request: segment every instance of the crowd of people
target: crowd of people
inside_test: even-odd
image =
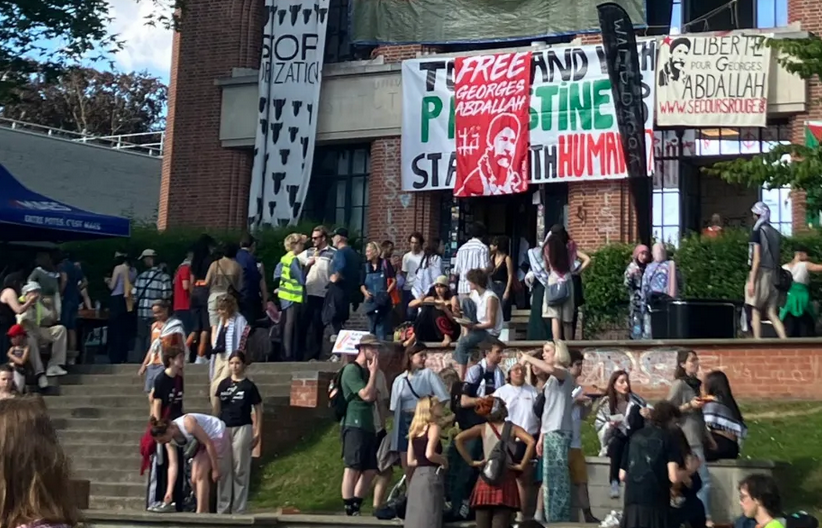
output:
[[[600,522],[593,514],[588,494],[588,472],[581,442],[581,423],[593,412],[602,455],[610,458],[610,497],[624,499],[623,524],[626,528],[650,528],[688,524],[693,528],[711,526],[709,461],[738,458],[748,431],[725,374],[715,370],[699,380],[699,358],[692,349],[678,352],[676,372],[667,398],[652,406],[632,391],[628,371],[615,371],[603,393],[584,393],[577,381],[582,372],[583,356],[560,341],[547,342],[539,355],[519,354],[517,361],[505,373],[501,367],[505,343],[490,335],[476,344],[483,356],[471,355],[464,378],[449,368],[437,375],[426,367],[427,350],[420,342],[405,348],[405,368],[388,391],[380,365],[380,339],[367,334],[358,345],[356,354],[348,355],[331,389],[331,399],[339,398],[345,409],[341,417],[344,471],[341,490],[345,514],[358,515],[373,486],[373,505],[378,516],[389,518],[401,514],[395,500],[386,505],[386,486],[395,467],[401,468],[408,486],[404,525],[413,528],[440,526],[447,520],[475,518],[478,527],[508,527],[513,521],[543,520],[550,523],[571,521],[572,495],[585,523]],[[386,431],[386,415],[393,413],[393,429]],[[444,440],[456,433],[446,448]]]

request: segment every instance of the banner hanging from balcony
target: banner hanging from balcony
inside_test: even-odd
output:
[[[731,34],[723,36],[706,37],[684,36],[668,36],[659,44],[657,91],[657,126],[722,127],[767,127],[767,108],[771,51],[769,47],[763,45],[766,35]]]
[[[268,20],[264,28],[262,56],[259,79],[259,112],[249,199],[249,227],[295,224],[299,219],[310,179],[316,135],[329,0],[265,0]]]
[[[455,60],[455,124],[457,160],[457,175],[453,194],[458,197],[485,196],[520,193],[527,190],[529,178],[529,135],[530,109],[529,105],[531,52],[522,52],[480,56],[460,57]]]
[[[357,44],[382,44],[415,43],[430,44],[491,42],[583,33],[587,31],[598,31],[599,26],[596,7],[602,0],[498,0],[488,1],[466,0],[350,0],[352,41]],[[645,0],[618,0],[618,4],[625,8],[632,20],[640,27],[646,26]]]
[[[530,69],[531,91],[528,107],[530,122],[524,131],[529,134],[530,184],[626,178],[627,169],[620,138],[606,59],[601,45],[545,49],[532,52]],[[454,92],[456,59],[432,56],[403,62],[402,68],[403,103],[402,110],[402,190],[415,191],[454,188],[457,179],[456,102]],[[654,72],[656,49],[653,39],[637,44],[642,80],[646,138],[646,163],[650,175],[653,139]]]
[[[805,142],[805,146],[813,148],[820,148],[820,144],[822,144],[822,121],[806,121]]]

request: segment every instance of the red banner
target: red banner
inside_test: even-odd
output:
[[[464,57],[458,57],[455,62],[455,123],[457,162],[457,172],[453,195],[460,197],[501,195],[527,191],[530,173],[529,152],[529,115],[531,52]]]

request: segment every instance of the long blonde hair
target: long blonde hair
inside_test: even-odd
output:
[[[420,399],[417,403],[414,416],[409,429],[409,439],[416,437],[423,433],[429,425],[437,423],[438,418],[434,415],[433,410],[439,404],[439,400],[433,396],[427,396]]]
[[[0,465],[0,527],[11,528],[39,521],[51,524],[66,524],[73,527],[80,523],[81,513],[74,503],[72,494],[67,491],[70,487],[70,473],[68,460],[58,440],[56,432],[48,416],[45,404],[40,397],[21,397],[0,401]]]

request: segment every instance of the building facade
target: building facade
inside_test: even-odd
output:
[[[331,0],[314,165],[303,217],[362,231],[371,239],[391,239],[403,246],[411,231],[447,239],[471,220],[484,220],[492,233],[534,241],[543,227],[562,221],[582,247],[594,249],[607,242],[632,242],[636,239],[634,208],[626,180],[545,183],[522,195],[485,199],[454,199],[451,190],[404,192],[401,182],[402,82],[401,61],[431,54],[450,56],[493,50],[530,49],[596,43],[600,37],[594,33],[556,37],[537,42],[526,41],[444,46],[403,45],[391,46],[351,46],[348,31],[350,25],[348,0]],[[160,228],[182,225],[240,228],[247,223],[249,187],[257,122],[258,79],[264,10],[261,0],[203,1],[187,5],[182,31],[174,37],[167,130],[158,222]],[[808,226],[803,194],[782,188],[768,191],[732,186],[699,170],[709,162],[755,153],[779,141],[803,142],[805,121],[822,118],[822,109],[812,103],[822,95],[818,82],[804,82],[773,63],[769,80],[768,129],[701,128],[657,131],[653,220],[655,236],[675,243],[683,232],[701,229],[713,213],[720,213],[730,225],[748,225],[750,205],[761,198],[771,203],[776,224],[787,234]],[[649,28],[638,33],[639,38],[672,33],[705,33],[758,28],[763,32],[791,38],[822,31],[822,16],[815,0],[749,0],[736,2],[665,0],[649,3]],[[661,16],[670,18],[673,25],[652,23]]]

